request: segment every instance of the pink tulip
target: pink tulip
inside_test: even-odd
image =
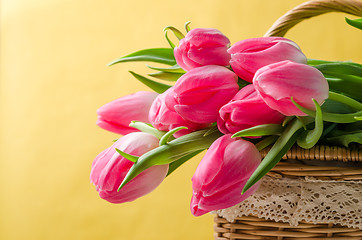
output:
[[[147,169],[125,185],[118,193],[117,190],[122,181],[133,164],[131,161],[121,156],[115,149],[116,148],[131,155],[140,156],[158,146],[159,140],[151,134],[140,132],[135,132],[122,137],[109,148],[100,153],[93,162],[90,177],[91,181],[95,186],[101,198],[113,203],[120,203],[132,201],[153,191],[163,180],[165,178],[168,171],[168,165],[161,165],[153,166]]]
[[[235,133],[241,130],[255,126],[263,124],[269,124],[273,123],[278,124],[283,122],[284,116],[277,111],[270,108],[257,93],[254,88],[255,87],[251,84],[244,87],[233,97],[231,101],[222,107],[219,112],[220,116],[218,119],[217,124],[220,131],[225,134],[230,133]]]
[[[217,120],[219,109],[231,99],[237,92],[239,88],[237,82],[238,78],[236,74],[224,67],[214,65],[210,65],[193,69],[180,77],[171,91],[166,96],[166,103],[168,108],[174,110],[187,120],[199,123],[211,123]]]
[[[304,107],[315,111],[315,106],[312,100],[313,97],[320,105],[328,98],[329,92],[328,82],[320,71],[315,68],[308,65],[288,61],[284,61],[266,66],[258,70],[255,75],[253,80],[253,84],[256,90],[268,106],[287,116],[306,116],[291,101],[291,96],[299,104]]]
[[[253,38],[240,41],[234,44],[228,51],[231,55],[231,59],[230,63],[235,73],[241,78],[246,81],[251,82],[255,73],[259,68],[277,62],[285,60],[289,60],[300,63],[307,63],[307,59],[296,43],[288,39],[280,37],[262,37],[260,38]]]
[[[231,134],[220,137],[212,144],[201,161],[192,179],[193,194],[191,202],[191,211],[194,216],[199,216],[211,211],[227,208],[236,205],[254,193],[259,185],[258,183],[254,185],[242,195],[241,191],[249,178],[261,161],[261,157],[256,147],[251,143],[240,138],[231,138]]]
[[[97,110],[98,118],[96,124],[100,127],[106,130],[116,133],[124,135],[129,133],[138,131],[138,130],[128,126],[133,121],[137,121],[148,122],[148,113],[152,103],[158,94],[154,92],[139,91],[135,93],[115,100],[111,102],[106,104]]]
[[[207,124],[202,124],[189,121],[181,117],[178,113],[174,111],[169,109],[166,105],[165,98],[168,93],[172,91],[172,86],[171,88],[162,94],[161,94],[156,98],[151,107],[149,114],[149,122],[157,129],[163,131],[168,131],[173,129],[177,127],[184,126],[188,128],[181,130],[174,134],[175,137],[179,137],[181,136],[206,127],[209,125]]]
[[[229,66],[230,56],[227,52],[227,49],[230,44],[229,39],[216,29],[208,28],[196,28],[187,33],[186,37],[182,39],[181,38],[179,46],[174,48],[174,55],[177,62],[180,67],[187,71],[192,69],[198,67],[206,65],[212,65]]]

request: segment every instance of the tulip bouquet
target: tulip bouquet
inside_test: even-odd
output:
[[[319,144],[350,146],[362,144],[361,122],[362,118],[362,65],[351,62],[336,62],[308,59],[294,41],[281,37],[264,37],[242,40],[232,45],[227,37],[216,29],[204,28],[190,29],[188,22],[185,26],[186,35],[174,27],[166,27],[164,31],[170,48],[156,48],[141,50],[120,58],[110,64],[133,61],[146,61],[167,65],[163,67],[147,66],[156,72],[147,77],[131,72],[133,76],[154,91],[141,91],[115,100],[98,109],[98,126],[112,132],[124,135],[114,142],[112,146],[100,153],[93,162],[90,178],[102,198],[112,203],[119,203],[132,201],[152,191],[169,175],[185,162],[204,150],[208,149],[198,166],[192,180],[191,212],[197,217],[211,211],[230,207],[244,200],[258,188],[259,180],[273,168],[294,144],[307,149]],[[167,36],[171,30],[179,40],[177,47]],[[361,20],[348,20],[348,24],[361,29]],[[263,161],[259,151],[270,146],[270,150]],[[166,85],[163,80],[171,82]]]

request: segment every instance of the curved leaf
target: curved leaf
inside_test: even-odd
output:
[[[132,121],[129,125],[129,126],[137,129],[143,132],[149,133],[153,135],[159,139],[161,139],[164,134],[166,134],[166,132],[165,131],[161,131],[155,128],[151,125],[143,122],[137,121]]]
[[[153,70],[162,71],[162,72],[179,73],[186,73],[186,71],[182,69],[179,65],[175,64],[177,65],[174,65],[168,68],[165,68],[155,67],[147,65],[147,67]]]
[[[188,129],[186,128],[188,127],[182,126],[175,128],[169,131],[164,135],[162,137],[159,142],[160,147],[161,146],[167,144],[167,143],[172,135],[177,132],[184,129]]]
[[[152,48],[150,49],[146,49],[138,51],[132,53],[115,60],[108,64],[108,66],[123,62],[144,61],[146,61],[160,63],[168,65],[175,65],[176,61],[174,57],[173,50],[172,48]]]
[[[180,159],[173,162],[169,164],[169,169],[167,175],[167,176],[171,174],[173,172],[184,163],[189,160],[193,157],[197,155],[203,151],[204,150],[200,150],[198,151],[197,151],[185,156],[185,157],[180,158]]]
[[[261,163],[253,173],[243,188],[242,193],[244,193],[257,182],[272,169],[289,150],[293,145],[298,137],[303,125],[298,119],[294,119],[285,129],[281,136],[277,140],[271,149],[265,157]]]
[[[158,93],[162,93],[164,92],[172,86],[161,83],[157,82],[142,76],[131,71],[129,71],[135,78],[144,84],[149,87],[153,90]]]
[[[118,191],[127,183],[139,174],[144,170],[152,166],[157,165],[169,164],[182,158],[197,151],[206,149],[218,138],[223,135],[219,132],[215,132],[206,136],[202,136],[209,130],[205,129],[203,130],[197,131],[180,137],[172,141],[167,144],[160,146],[142,155],[138,160],[131,168],[123,180],[123,181],[119,187]]]
[[[355,143],[362,144],[362,131],[356,131],[358,132],[346,133],[343,135],[332,137],[327,138],[328,143],[332,144],[341,145],[348,147],[350,143]]]
[[[232,135],[232,138],[239,137],[262,136],[271,135],[277,135],[283,132],[283,127],[279,124],[263,124],[261,125],[256,126],[246,129],[242,130]]]
[[[165,35],[165,37],[171,48],[174,49],[175,48],[175,44],[169,39],[168,35],[168,31],[164,31]]]
[[[358,112],[346,114],[330,113],[326,112],[322,112],[323,120],[328,122],[341,123],[350,123],[358,121],[358,118],[362,116],[362,111],[358,111]],[[291,100],[296,107],[300,110],[306,114],[307,114],[312,117],[314,117],[316,116],[316,112],[309,109],[303,107],[294,101],[293,98]]]
[[[350,75],[356,76],[358,77],[362,77],[362,69],[360,65],[358,64],[351,64],[343,62],[337,63],[338,62],[334,62],[330,63],[327,63],[314,66],[316,68],[323,73],[326,74],[333,76]]]
[[[346,17],[345,19],[348,24],[352,26],[361,30],[362,30],[362,18],[360,19],[355,19],[353,20]]]
[[[159,72],[155,73],[148,74],[148,75],[153,77],[156,78],[163,80],[170,81],[176,81],[185,73],[179,73],[163,72]]]
[[[329,77],[325,77],[328,82],[330,90],[334,91],[335,92],[342,93],[351,97],[359,101],[362,101],[362,91],[360,90],[362,87],[362,83],[360,83],[353,81],[348,80],[350,79],[343,78]]]
[[[121,149],[115,148],[116,151],[123,157],[133,162],[137,162],[138,158],[140,157],[132,155],[131,155],[120,150]]]
[[[276,135],[271,135],[273,136],[269,136],[255,144],[255,145],[259,151],[260,151],[265,148],[274,143],[275,143],[275,142],[278,138],[278,136]]]
[[[322,112],[321,108],[316,100],[313,99],[316,108],[315,127],[313,130],[309,130],[302,132],[300,136],[297,140],[297,144],[302,148],[307,149],[311,148],[317,143],[321,136],[323,132],[323,125]]]
[[[329,99],[335,101],[340,102],[357,110],[362,110],[362,103],[346,96],[341,94],[336,93],[331,91],[329,91]]]
[[[181,33],[182,32],[177,29],[177,28],[170,26],[168,26],[164,28],[164,31],[171,30],[179,40],[183,39],[185,36]]]
[[[192,22],[189,21],[187,22],[186,22],[184,26],[187,33],[191,30],[189,26],[189,24]]]

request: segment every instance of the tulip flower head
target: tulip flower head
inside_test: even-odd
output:
[[[166,94],[166,103],[168,108],[175,111],[183,117],[183,118],[193,122],[202,123],[211,123],[217,121],[219,109],[231,99],[238,91],[239,87],[237,83],[238,78],[236,74],[224,67],[212,65],[196,68],[188,72],[181,77],[179,79],[171,91]]]
[[[285,60],[288,60],[300,63],[307,63],[307,58],[301,51],[298,45],[292,41],[288,39],[280,37],[263,37],[259,38],[253,38],[240,41],[231,46],[231,47],[228,51],[231,55],[231,59],[230,64],[235,73],[241,78],[246,81],[251,82],[256,71],[260,68],[267,65]]]
[[[93,162],[90,177],[91,181],[95,186],[101,198],[112,203],[120,203],[132,201],[153,191],[163,180],[165,178],[168,171],[168,165],[163,165],[153,166],[145,170],[132,180],[125,185],[119,192],[116,191],[129,170],[132,166],[133,162],[121,156],[116,150],[116,148],[124,152],[135,156],[139,156],[157,147],[158,147],[159,140],[151,134],[140,132],[136,132],[125,135],[118,140],[109,148],[100,153]]]
[[[282,61],[282,62],[271,64],[260,69],[256,73],[253,80],[254,87],[261,97],[270,108],[274,109],[287,116],[304,116],[306,115],[295,106],[291,100],[292,96],[296,102],[302,106],[309,109],[314,110],[315,106],[312,99],[315,99],[320,105],[328,98],[329,92],[328,82],[320,71],[311,66],[288,61]]]
[[[158,94],[154,92],[140,91],[133,94],[123,97],[117,99],[111,102],[106,104],[97,110],[98,118],[96,124],[100,127],[106,130],[123,135],[133,132],[139,131],[138,130],[128,126],[133,121],[137,121],[148,122],[148,113],[152,103]]]
[[[181,126],[187,127],[187,129],[183,129],[179,131],[174,134],[175,138],[206,127],[210,124],[202,124],[189,121],[183,118],[176,112],[170,109],[166,105],[165,98],[168,93],[173,91],[171,87],[170,89],[161,94],[156,98],[151,107],[149,113],[149,122],[157,129],[161,131],[168,131]]]
[[[193,193],[191,203],[191,211],[194,216],[199,216],[211,211],[227,208],[239,203],[247,198],[256,190],[259,185],[258,183],[253,186],[242,195],[241,192],[248,179],[261,161],[261,156],[256,147],[248,141],[238,138],[231,138],[231,134],[227,134],[217,139],[210,147],[198,166],[192,180]]]
[[[181,39],[179,46],[174,48],[174,55],[178,65],[187,71],[197,67],[208,65],[213,65],[228,66],[230,59],[230,54],[227,53],[228,46],[230,45],[229,39],[216,29],[208,28],[196,28],[188,32],[185,38]]]
[[[230,102],[223,106],[220,110],[220,115],[217,122],[218,127],[221,132],[225,134],[230,133],[235,133],[241,130],[263,124],[278,124],[283,122],[285,116],[277,111],[270,108],[263,100],[260,96],[255,90],[254,86],[251,84],[244,87],[232,98]]]

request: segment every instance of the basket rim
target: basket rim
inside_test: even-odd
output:
[[[349,148],[339,146],[317,145],[309,149],[304,149],[299,147],[295,145],[284,155],[282,159],[306,160],[312,160],[331,161],[354,162],[362,162],[362,148],[360,144],[358,146]],[[262,157],[264,158],[269,151],[271,147],[268,147],[260,151]]]

